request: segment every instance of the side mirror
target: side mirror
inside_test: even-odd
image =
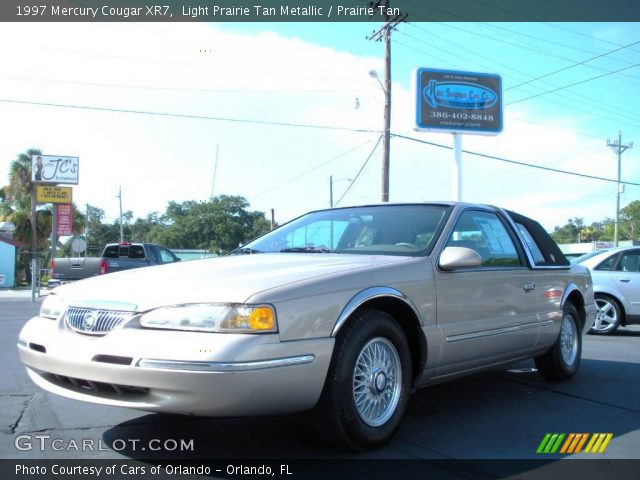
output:
[[[440,256],[439,263],[439,267],[444,270],[453,270],[463,268],[478,267],[482,265],[482,260],[479,254],[475,250],[465,247],[461,247],[449,246],[444,249]]]

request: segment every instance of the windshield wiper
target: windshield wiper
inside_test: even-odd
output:
[[[327,248],[305,247],[293,247],[289,248],[281,249],[280,252],[285,253],[329,253],[332,251]]]
[[[231,254],[228,255],[245,254],[255,254],[262,253],[261,251],[246,247],[242,247],[244,248],[239,248],[229,253]]]

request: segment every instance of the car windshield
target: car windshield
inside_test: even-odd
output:
[[[292,253],[347,253],[397,255],[413,256],[429,252],[450,207],[443,205],[382,205],[377,206],[334,209],[309,213],[292,221],[236,250],[234,254],[271,253],[279,252]]]

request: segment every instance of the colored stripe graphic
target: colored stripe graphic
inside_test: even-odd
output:
[[[592,438],[587,446],[585,450],[586,453],[603,453],[606,447],[612,438],[613,434],[609,433],[596,433],[598,434],[593,434]]]
[[[542,454],[553,454],[557,453],[566,454],[576,454],[581,452],[586,442],[587,443],[584,453],[603,453],[613,437],[613,433],[596,433],[592,434],[586,433],[572,433],[568,434],[562,433],[546,433],[537,449],[537,453]],[[565,438],[567,439],[562,443]]]
[[[582,433],[571,433],[562,448],[560,453],[579,453],[590,434]]]
[[[559,448],[562,441],[565,438],[566,434],[562,433],[547,433],[544,437],[537,450],[537,453],[556,453]]]

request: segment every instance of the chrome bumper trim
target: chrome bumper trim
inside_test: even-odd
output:
[[[193,371],[228,372],[247,371],[289,366],[300,365],[311,363],[316,359],[314,355],[299,356],[275,359],[246,362],[217,362],[195,361],[168,360],[152,359],[140,359],[137,363],[136,367],[159,369]]]

